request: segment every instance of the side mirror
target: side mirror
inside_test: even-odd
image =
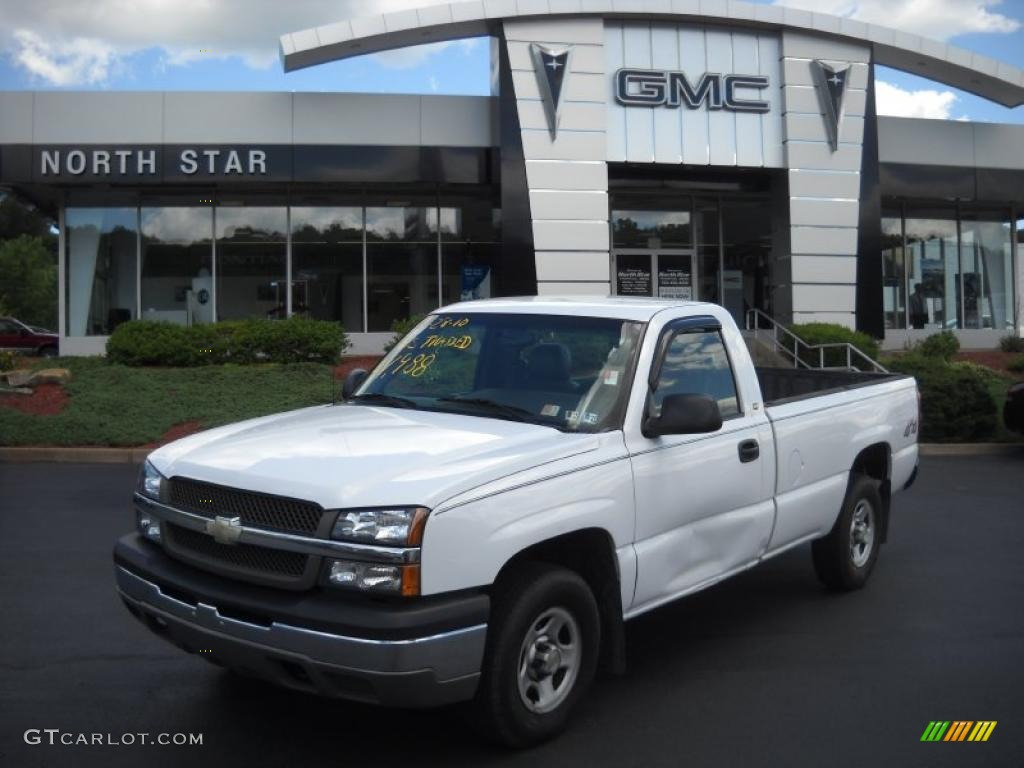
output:
[[[365,369],[357,368],[348,373],[342,385],[342,398],[347,401],[351,397],[367,377],[368,373]]]
[[[666,395],[662,403],[660,416],[656,418],[648,416],[645,420],[641,431],[645,437],[655,437],[674,434],[703,434],[716,431],[722,427],[721,413],[717,403],[713,398],[705,394],[682,393]]]

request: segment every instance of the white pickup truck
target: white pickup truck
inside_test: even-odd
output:
[[[354,372],[345,383],[343,401],[217,428],[170,443],[148,456],[134,496],[137,531],[119,540],[114,553],[117,586],[129,611],[156,633],[209,661],[296,689],[388,705],[429,706],[473,699],[480,722],[501,742],[522,747],[559,732],[599,668],[623,670],[626,621],[811,540],[816,575],[831,589],[858,589],[867,581],[889,528],[891,494],[908,486],[916,475],[919,408],[915,381],[899,375],[755,368],[731,315],[718,305],[663,300],[541,297],[470,302],[446,307],[419,323],[371,372]]]

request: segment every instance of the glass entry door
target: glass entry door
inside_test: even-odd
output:
[[[693,253],[689,250],[669,249],[652,250],[646,249],[618,249],[613,255],[613,287],[616,296],[641,296],[689,300],[697,299],[694,289],[695,282]]]

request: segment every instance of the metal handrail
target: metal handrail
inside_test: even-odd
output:
[[[826,343],[814,345],[809,344],[787,328],[759,309],[753,308],[746,313],[746,330],[752,331],[755,339],[760,341],[760,331],[771,331],[770,337],[776,351],[789,358],[793,363],[794,368],[802,367],[808,369],[814,368],[800,353],[805,350],[807,358],[812,359],[817,356],[819,369],[842,368],[839,366],[825,366],[825,352],[829,349],[841,349],[845,351],[846,363],[845,370],[854,370],[853,359],[858,359],[869,365],[874,372],[889,373],[887,369],[851,343],[845,342]],[[761,320],[767,322],[768,328],[761,329]],[[785,341],[779,338],[781,332]]]

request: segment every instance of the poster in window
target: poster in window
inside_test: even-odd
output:
[[[460,301],[491,298],[490,266],[485,265],[462,265],[461,270],[461,292]]]
[[[616,268],[616,294],[622,296],[652,296],[652,273],[649,266],[634,267],[622,263],[622,258]]]
[[[692,280],[689,268],[665,266],[659,265],[658,274],[658,297],[663,298],[685,300],[692,300]]]

